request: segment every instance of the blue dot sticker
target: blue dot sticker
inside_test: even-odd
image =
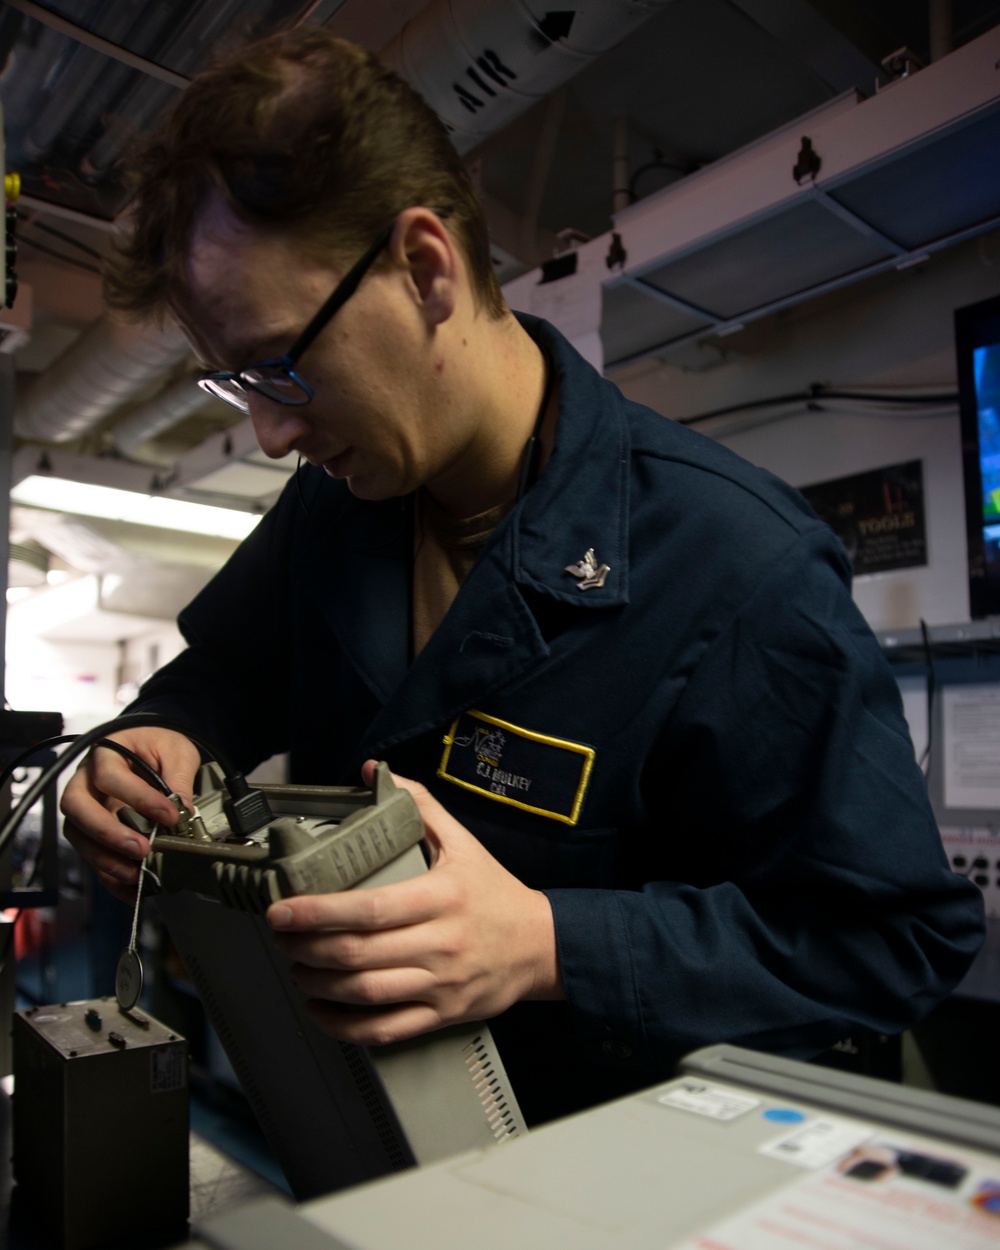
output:
[[[765,1119],[772,1122],[784,1124],[793,1124],[803,1122],[806,1118],[805,1114],[792,1108],[782,1107],[766,1109],[762,1114]]]
[[[990,1180],[981,1184],[978,1190],[971,1199],[973,1205],[983,1212],[989,1215],[1000,1217],[1000,1182]]]

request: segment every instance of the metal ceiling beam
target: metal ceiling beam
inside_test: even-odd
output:
[[[114,232],[119,228],[116,222],[89,214],[27,194],[22,193],[18,200],[18,205],[48,216],[52,216],[108,233]]]
[[[291,26],[296,27],[303,25],[323,25],[327,23],[344,7],[346,0],[311,0],[294,20]]]
[[[118,61],[149,76],[183,89],[190,80],[186,77],[130,52],[118,45],[95,34],[73,22],[61,17],[31,0],[5,0],[8,5],[29,17],[108,57]]]
[[[491,244],[519,262],[526,268],[533,268],[552,256],[557,241],[554,233],[536,223],[529,232],[525,218],[484,190],[481,184],[482,180],[481,157],[474,157],[467,165],[484,212]]]
[[[951,52],[954,46],[954,13],[952,0],[929,0],[929,32],[930,58],[932,63]]]
[[[526,191],[522,224],[522,250],[527,251],[537,239],[540,213],[545,190],[550,176],[554,156],[568,99],[568,90],[564,86],[546,98],[540,131],[533,156],[531,169]]]

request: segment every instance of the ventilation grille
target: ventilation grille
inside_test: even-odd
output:
[[[356,1089],[363,1101],[371,1123],[377,1134],[391,1167],[397,1171],[405,1170],[413,1165],[414,1160],[400,1140],[399,1131],[386,1110],[384,1098],[381,1088],[374,1078],[369,1063],[360,1047],[351,1044],[339,1042],[343,1057]]]
[[[491,1055],[482,1037],[477,1035],[464,1049],[463,1054],[466,1067],[475,1089],[494,1139],[498,1141],[519,1135],[518,1128],[506,1099],[504,1089],[496,1073]]]

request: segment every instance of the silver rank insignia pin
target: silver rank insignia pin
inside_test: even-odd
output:
[[[594,549],[590,547],[579,562],[565,567],[565,571],[580,579],[578,589],[583,590],[602,587],[610,570],[610,566],[602,563],[598,565]]]

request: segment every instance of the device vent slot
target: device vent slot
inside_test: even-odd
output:
[[[381,1088],[376,1082],[360,1048],[352,1044],[340,1042],[340,1049],[356,1088],[364,1103],[372,1124],[377,1133],[393,1169],[399,1171],[412,1167],[412,1159],[400,1143],[398,1133],[392,1120],[386,1112]]]
[[[508,1137],[518,1136],[518,1128],[507,1101],[504,1089],[496,1072],[491,1054],[482,1036],[478,1035],[465,1046],[463,1054],[466,1066],[494,1138],[499,1141]]]

